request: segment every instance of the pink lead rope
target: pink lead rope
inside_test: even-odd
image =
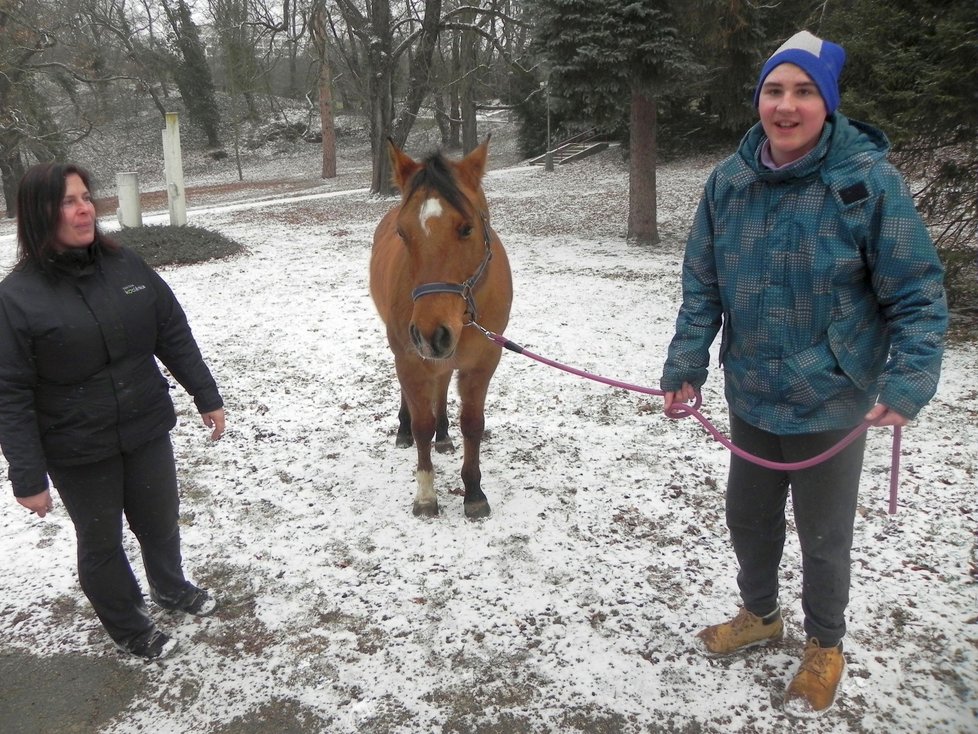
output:
[[[834,456],[845,448],[871,427],[872,423],[865,421],[854,429],[833,447],[811,458],[796,462],[776,462],[753,455],[736,446],[700,413],[701,397],[698,392],[694,404],[674,403],[667,412],[668,417],[675,419],[692,416],[706,429],[711,436],[738,457],[765,468],[782,471],[793,471],[811,468]],[[665,391],[623,382],[593,374],[543,357],[532,352],[504,337],[490,331],[473,321],[469,325],[475,326],[488,338],[499,346],[560,370],[591,380],[630,391],[662,397]],[[894,426],[891,460],[889,514],[895,514],[897,510],[897,500],[902,430],[900,426]]]

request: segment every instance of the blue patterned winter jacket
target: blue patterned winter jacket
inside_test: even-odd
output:
[[[720,363],[725,373],[725,394],[732,412],[752,425],[775,434],[809,433],[856,426],[876,400],[912,419],[936,392],[948,320],[941,261],[902,177],[886,159],[889,144],[883,132],[835,113],[827,122],[817,147],[793,165],[773,172],[760,163],[760,148],[765,136],[759,123],[747,133],[735,154],[720,164],[709,177],[688,239],[683,266],[683,301],[660,383],[662,390],[675,391],[686,381],[699,389],[707,379],[710,347],[721,328]]]

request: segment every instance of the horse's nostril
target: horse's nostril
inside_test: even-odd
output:
[[[415,347],[419,352],[422,351],[423,345],[423,339],[416,325],[412,323],[409,327],[409,335]]]
[[[438,356],[443,356],[449,354],[453,348],[453,335],[450,329],[444,326],[439,326],[435,331],[432,337],[431,344],[433,353]]]
[[[452,330],[447,326],[437,326],[432,333],[426,336],[415,324],[409,324],[409,336],[418,353],[427,358],[442,359],[449,357],[453,353],[455,346],[455,339]]]

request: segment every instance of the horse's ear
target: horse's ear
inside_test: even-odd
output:
[[[392,138],[388,138],[388,150],[392,166],[392,178],[396,186],[403,191],[406,184],[410,179],[422,166],[396,146]]]
[[[472,188],[478,188],[485,172],[488,153],[489,142],[491,138],[491,134],[489,134],[483,143],[470,152],[458,165],[458,174],[461,180],[468,184]]]

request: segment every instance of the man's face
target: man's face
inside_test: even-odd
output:
[[[798,160],[814,148],[821,134],[827,115],[827,108],[815,83],[799,66],[785,62],[772,70],[763,82],[758,102],[758,110],[762,126],[770,142],[772,157],[779,166]]]

